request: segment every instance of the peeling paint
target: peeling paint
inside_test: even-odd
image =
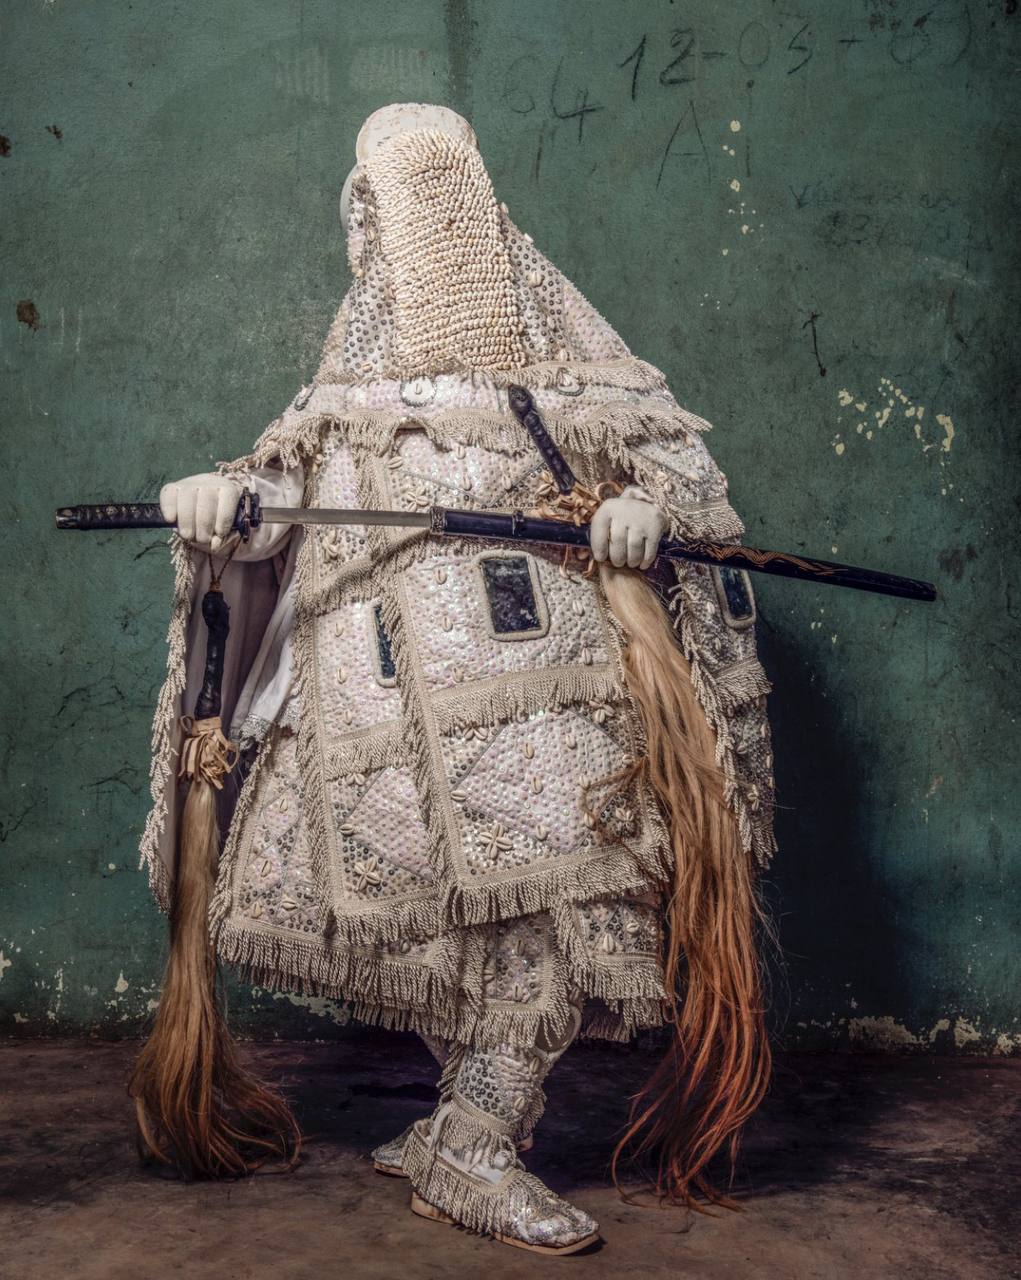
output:
[[[119,995],[128,990],[130,983],[125,978],[122,971],[121,973],[120,971],[118,979],[114,986],[114,989]]]
[[[910,422],[914,439],[919,443],[923,454],[938,453],[940,469],[944,468],[957,433],[954,422],[948,414],[938,413],[933,416],[943,431],[942,440],[928,439],[923,424],[927,410],[925,405],[919,404],[891,379],[885,376],[880,378],[877,389],[879,406],[871,409],[871,423],[865,418],[855,424],[855,434],[867,443],[880,438],[885,429],[901,419],[896,416],[900,410],[903,420]],[[837,391],[838,408],[847,409],[852,406],[857,413],[867,415],[870,411],[868,398],[859,398],[846,386]],[[941,495],[946,496],[953,491],[954,484],[948,479],[941,482]],[[838,448],[838,456],[844,452],[844,448]],[[834,440],[842,440],[839,432]],[[844,419],[838,415],[838,424]]]
[[[948,454],[950,453],[955,433],[954,425],[949,415],[941,414],[936,414],[936,422],[943,427],[945,435],[941,445],[942,451]]]
[[[285,1000],[296,1007],[305,1009],[319,1017],[330,1021],[339,1026],[349,1025],[352,1019],[350,1011],[345,1004],[323,997],[304,996],[293,993],[273,992],[272,997],[276,1000]]]
[[[0,980],[2,980],[5,970],[12,966],[13,962],[5,956],[3,950],[0,950]]]
[[[1021,1053],[1021,1033],[985,1032],[975,1023],[964,1017],[942,1017],[927,1030],[916,1033],[890,1015],[879,1017],[865,1017],[838,1021],[838,1025],[846,1025],[852,1046],[879,1052],[927,1049],[935,1044],[939,1036],[949,1033],[957,1050],[987,1053],[997,1056],[1014,1056]]]
[[[852,1044],[877,1049],[888,1050],[918,1047],[923,1041],[890,1015],[879,1017],[862,1017],[848,1020],[847,1027]]]

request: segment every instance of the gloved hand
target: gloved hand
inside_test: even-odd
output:
[[[632,485],[624,489],[620,495],[603,501],[592,518],[590,528],[590,546],[596,562],[610,561],[614,566],[647,569],[655,559],[659,543],[669,524],[668,519],[642,488]]]
[[[214,473],[207,473],[188,477],[166,485],[161,489],[159,503],[164,519],[176,523],[179,536],[186,541],[204,550],[217,551],[232,527],[243,486],[238,480]]]

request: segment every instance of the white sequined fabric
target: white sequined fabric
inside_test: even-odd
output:
[[[218,952],[265,986],[345,998],[359,1017],[487,1047],[557,1038],[571,1021],[571,992],[587,998],[586,1030],[620,1039],[661,1019],[660,914],[655,891],[673,876],[663,817],[641,772],[642,727],[627,690],[619,628],[585,562],[534,546],[434,539],[415,529],[312,524],[297,549],[293,586],[293,695],[274,720],[250,727],[260,748],[230,825],[212,914]],[[349,247],[355,280],[327,337],[319,369],[247,455],[224,467],[240,474],[265,465],[304,468],[306,506],[426,511],[433,506],[509,511],[536,506],[544,483],[543,464],[508,405],[507,385],[525,384],[583,483],[639,483],[669,516],[672,534],[734,539],[743,529],[701,436],[709,424],[676,403],[659,371],[635,358],[612,328],[509,219],[470,143],[426,132],[386,142],[352,186]],[[772,762],[763,699],[769,686],[756,657],[752,592],[706,568],[690,565],[666,572],[658,582],[689,661],[696,693],[716,734],[731,801],[748,855],[765,862],[772,849]],[[162,898],[167,878],[157,855],[167,797],[173,708],[180,705],[190,577],[180,570],[170,669],[155,732],[154,809],[142,848]]]

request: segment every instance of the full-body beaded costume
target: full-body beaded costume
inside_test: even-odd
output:
[[[415,1030],[453,1046],[442,1077],[442,1151],[435,1118],[399,1142],[422,1205],[454,1195],[456,1220],[503,1235],[509,1204],[535,1201],[513,1151],[541,1111],[541,1079],[575,1032],[621,1039],[663,1020],[663,890],[675,874],[666,818],[640,763],[646,739],[622,660],[627,637],[586,561],[541,548],[432,540],[420,530],[310,525],[302,532],[264,526],[223,577],[237,637],[224,688],[233,736],[254,760],[230,819],[210,921],[217,953],[263,986],[342,997],[362,1020]],[[507,385],[528,387],[554,438],[586,484],[637,484],[669,517],[672,534],[734,540],[743,530],[703,439],[706,422],[678,406],[658,371],[639,359],[498,205],[473,139],[431,129],[397,133],[356,171],[347,242],[354,281],[329,332],[316,378],[265,431],[251,454],[223,468],[281,505],[422,510],[434,504],[486,510],[536,507],[546,494],[542,462],[508,407]],[[771,755],[763,702],[768,686],[754,650],[754,606],[746,576],[685,563],[658,581],[714,741],[727,799],[747,858],[762,864],[771,853]],[[177,723],[196,669],[194,600],[208,570],[179,543],[170,664],[154,727],[153,809],[141,847],[157,897],[166,904],[174,823],[173,756]],[[462,1163],[443,1160],[479,1141],[501,1151],[510,1189],[456,1192]],[[560,1201],[524,1217],[544,1223],[538,1243],[587,1232]]]

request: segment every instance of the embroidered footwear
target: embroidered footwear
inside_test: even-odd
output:
[[[572,1254],[599,1241],[598,1225],[588,1214],[564,1201],[522,1166],[509,1139],[494,1134],[484,1135],[473,1145],[459,1149],[448,1146],[444,1139],[447,1122],[455,1118],[457,1103],[444,1104],[433,1119],[415,1122],[403,1156],[413,1189],[410,1208],[421,1217],[486,1234],[510,1246],[546,1254]]]
[[[407,1141],[412,1131],[410,1126],[398,1136],[372,1150],[371,1157],[376,1171],[386,1176],[402,1178],[408,1176],[404,1168],[404,1154]],[[533,1148],[534,1140],[531,1134],[526,1134],[516,1144],[517,1150],[521,1155]]]
[[[412,1130],[411,1125],[394,1138],[378,1146],[372,1151],[371,1156],[375,1170],[383,1175],[400,1178],[406,1176],[403,1165],[405,1147]]]
[[[441,1083],[441,1101],[432,1117],[414,1124],[405,1144],[401,1163],[413,1186],[411,1209],[422,1216],[493,1236],[505,1244],[546,1253],[574,1253],[599,1239],[595,1220],[557,1196],[520,1163],[515,1140],[535,1127],[544,1109],[543,1080],[573,1037],[574,1025],[556,1046],[523,1048],[505,1044],[489,1051],[468,1046],[457,1050]]]

